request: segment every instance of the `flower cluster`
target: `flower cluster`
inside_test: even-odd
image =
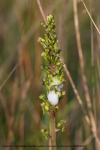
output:
[[[39,36],[38,42],[42,45],[44,49],[41,54],[41,55],[46,62],[47,66],[43,65],[40,66],[41,69],[46,73],[46,77],[42,79],[43,85],[45,85],[47,92],[47,96],[46,96],[42,94],[39,98],[43,100],[42,106],[43,112],[48,111],[48,106],[50,104],[54,106],[57,105],[61,98],[65,95],[65,91],[62,91],[63,83],[65,82],[64,77],[64,70],[63,66],[64,64],[63,62],[59,60],[61,52],[61,49],[58,48],[58,41],[56,33],[54,31],[55,27],[54,22],[54,16],[50,14],[50,15],[47,16],[47,25],[46,25],[43,23],[40,24],[45,28],[46,33],[44,35],[44,39],[40,37]],[[46,107],[47,109],[45,109]]]

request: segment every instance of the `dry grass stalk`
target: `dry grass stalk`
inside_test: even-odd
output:
[[[24,69],[22,56],[21,55],[20,62],[20,69],[21,83],[21,92],[22,90],[21,96],[20,109],[21,109],[20,118],[19,124],[19,128],[20,142],[19,141],[20,145],[22,145],[24,144],[24,112],[25,108],[24,103],[23,99],[24,101],[23,91],[25,83],[24,73]],[[19,150],[23,150],[23,147],[19,147]]]
[[[6,119],[8,127],[9,129],[9,117],[10,117],[7,105],[6,101],[2,93],[1,94],[1,89],[0,92],[0,97],[3,107]]]
[[[41,13],[45,23],[46,25],[47,23],[43,10],[41,6],[40,0],[37,0],[38,5]]]
[[[14,118],[15,110],[16,102],[17,94],[17,90],[14,90],[12,94],[12,98],[11,107],[11,114],[9,118],[9,123],[8,134],[7,141],[7,145],[10,145],[13,140],[13,128]],[[13,89],[17,89],[18,81],[18,73],[16,69],[16,72],[14,84]],[[6,150],[10,150],[10,147],[7,147]]]
[[[18,66],[18,62],[16,65],[12,70],[3,83],[0,87],[0,91],[1,90],[8,80],[11,76]]]
[[[92,141],[93,137],[93,135],[91,135],[80,145],[87,145]],[[81,147],[76,150],[81,150],[85,147]]]
[[[20,128],[19,131],[20,129],[19,135],[20,133],[20,144],[23,145],[24,145],[24,116],[25,104],[24,100],[26,99],[26,95],[28,90],[30,86],[30,81],[28,80],[24,85],[22,89],[22,93],[21,97],[22,97],[21,105],[21,109],[20,122]],[[23,147],[19,147],[19,150],[23,150]]]
[[[77,9],[77,4],[76,0],[73,0],[74,14],[75,28],[77,41],[78,49],[79,56],[81,69],[82,71],[82,76],[83,84],[85,92],[85,96],[86,98],[87,104],[89,111],[90,118],[92,126],[93,129],[92,129],[94,137],[95,137],[98,143],[100,146],[100,143],[98,142],[99,140],[97,136],[96,129],[96,125],[93,113],[92,112],[92,107],[90,98],[89,93],[88,86],[87,85],[86,74],[85,76],[84,62],[82,50],[80,37],[79,28],[78,20]]]
[[[61,25],[58,39],[59,41],[58,46],[61,47],[62,40],[62,36],[64,25],[66,13],[67,8],[68,4],[68,0],[66,0],[65,8],[64,9],[62,17]]]
[[[81,0],[89,16],[96,29],[99,34],[100,34],[100,32],[98,28],[92,18],[85,4],[83,0]]]

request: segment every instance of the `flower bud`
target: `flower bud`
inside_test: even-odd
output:
[[[47,130],[46,129],[45,134],[49,135],[49,131]]]
[[[49,51],[49,49],[46,48],[45,51],[47,54]]]
[[[45,108],[48,112],[49,110],[49,109],[48,105],[45,105]]]
[[[66,91],[62,91],[62,92],[63,97],[66,93]]]
[[[61,127],[61,123],[60,122],[57,124],[57,128]]]
[[[57,111],[59,107],[58,106],[54,107],[56,108]]]
[[[41,129],[42,134],[44,131],[44,129]]]
[[[41,54],[42,57],[46,56],[46,54],[47,53],[43,52]]]
[[[54,15],[50,14],[49,16],[51,20],[54,18]]]
[[[39,37],[38,40],[38,42],[45,42],[45,40],[43,38]]]
[[[43,101],[41,104],[42,108],[45,104]]]
[[[42,94],[38,97],[41,99],[42,99],[46,96],[43,94]]]
[[[40,23],[41,25],[42,26],[45,28],[46,28],[46,26],[43,22]]]

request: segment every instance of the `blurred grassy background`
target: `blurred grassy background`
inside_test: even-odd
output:
[[[44,139],[40,131],[41,128],[45,128],[49,129],[49,115],[43,115],[40,105],[41,101],[39,95],[46,92],[42,84],[41,80],[44,75],[39,67],[43,62],[41,55],[42,49],[41,45],[37,41],[38,37],[43,37],[44,29],[40,26],[40,22],[44,20],[43,19],[40,13],[36,0],[10,0],[8,1],[4,0],[0,2],[0,86],[2,87],[0,93],[0,145],[13,144],[18,145],[22,144],[37,145],[49,145],[48,141]],[[81,97],[85,107],[86,111],[88,112],[87,106],[85,98],[80,67],[76,38],[74,23],[73,1],[63,0],[41,0],[41,4],[42,4],[45,15],[51,13],[55,15],[56,25],[56,31],[60,40],[63,57],[78,91]],[[57,145],[79,145],[83,143],[86,139],[90,138],[87,145],[84,150],[95,150],[95,141],[91,134],[92,134],[88,125],[85,119],[84,120],[84,115],[76,98],[72,88],[65,73],[66,82],[64,86],[64,90],[66,90],[66,94],[65,98],[61,102],[59,109],[56,116],[56,122],[59,122],[60,119],[66,119],[66,131],[63,133],[57,131]],[[78,12],[80,33],[81,37],[81,41],[85,65],[85,71],[86,73],[91,101],[93,108],[94,113],[93,95],[92,90],[92,80],[91,57],[91,33],[90,20],[87,14],[81,1],[78,1]],[[99,65],[100,57],[100,38],[97,32],[93,26],[94,59],[94,86],[95,90],[96,118],[97,131],[100,139],[100,116],[99,118],[100,110],[100,69]],[[90,11],[89,2],[92,6],[92,10],[93,18],[100,30],[100,10],[99,8],[100,4],[99,0],[95,1],[85,0],[85,3]],[[14,148],[13,149],[25,150],[36,149],[38,150],[43,149],[48,149],[47,147],[39,148]],[[78,148],[64,148],[62,149],[69,150],[75,150]],[[62,35],[63,36],[59,37],[61,30],[62,30]],[[60,147],[56,150],[60,150],[63,148]],[[64,19],[64,24],[62,28],[62,23]],[[8,78],[7,82],[4,81]],[[1,149],[7,149],[2,147]],[[12,74],[9,76],[10,72]]]

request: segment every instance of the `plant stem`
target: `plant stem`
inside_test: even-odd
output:
[[[50,135],[51,137],[50,142],[51,150],[56,150],[56,146],[55,148],[56,144],[56,138],[55,125],[55,113],[52,108],[51,104],[50,106]],[[52,74],[54,70],[53,63],[51,63],[51,72]],[[55,147],[52,147],[53,146]]]
[[[51,140],[50,145],[51,143],[50,147],[51,145],[51,150],[56,150],[56,138],[55,125],[55,114],[52,109],[52,106],[50,106],[50,130]]]

